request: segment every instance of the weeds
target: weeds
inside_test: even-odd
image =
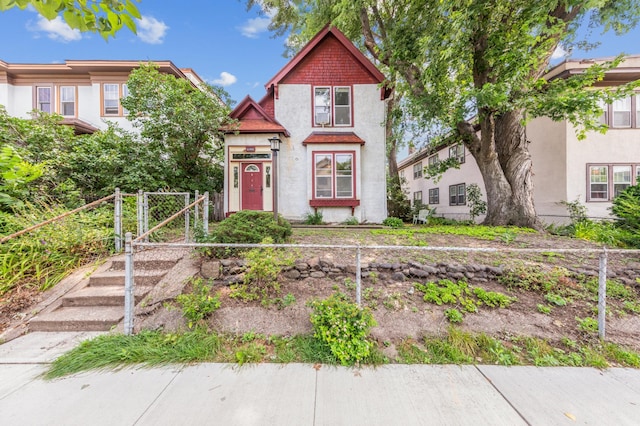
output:
[[[193,328],[205,318],[220,307],[221,303],[218,294],[211,296],[211,288],[209,284],[205,283],[202,278],[194,278],[189,281],[192,288],[192,293],[181,294],[176,297],[176,301],[182,308],[183,316],[188,322],[188,328]]]

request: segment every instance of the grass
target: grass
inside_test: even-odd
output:
[[[163,333],[159,331],[143,331],[133,336],[114,334],[103,335],[84,342],[74,349],[55,360],[44,376],[47,380],[89,370],[115,369],[130,365],[154,366],[200,362],[227,362],[240,364],[269,362],[276,363],[315,363],[338,365],[339,361],[331,352],[328,346],[311,335],[301,335],[288,337],[268,336],[252,333],[237,335],[211,333],[201,327],[182,333]],[[597,341],[582,344],[566,338],[556,342],[530,337],[511,337],[500,340],[485,334],[471,334],[450,325],[446,337],[426,337],[420,342],[410,339],[396,343],[397,357],[391,360],[384,356],[380,347],[375,347],[370,356],[360,364],[379,365],[387,363],[418,364],[475,364],[558,366],[586,366],[600,368],[615,366],[640,368],[640,354],[616,344]],[[391,342],[385,342],[380,346],[389,346]]]
[[[371,230],[371,235],[389,235],[400,236],[410,238],[417,234],[461,235],[484,240],[499,240],[505,242],[505,238],[510,243],[518,234],[529,233],[535,233],[536,231],[528,228],[506,227],[496,226],[496,227],[477,225],[458,225],[454,226],[446,225],[435,225],[437,226],[415,227],[408,229],[391,229]]]

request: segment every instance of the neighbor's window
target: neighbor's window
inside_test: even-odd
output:
[[[622,99],[617,100],[612,103],[613,119],[612,127],[623,128],[627,128],[631,127],[631,97],[627,97]]]
[[[608,200],[608,166],[589,166],[589,181],[590,189],[589,187],[590,200]]]
[[[439,158],[438,154],[436,154],[428,158],[428,166],[434,166],[438,164],[439,162]]]
[[[422,177],[423,170],[422,163],[422,162],[419,163],[414,165],[413,168],[413,175],[414,179],[417,179]]]
[[[51,95],[52,93],[52,87],[36,87],[36,109],[43,112],[51,113],[52,111],[51,105],[52,99]]]
[[[103,111],[104,115],[119,115],[119,84],[103,84]]]
[[[417,191],[413,193],[413,205],[422,204],[422,191]]]
[[[456,158],[460,164],[465,163],[465,155],[464,144],[460,143],[449,147],[449,157],[452,158]]]
[[[319,153],[314,155],[315,198],[353,198],[354,194],[353,153]]]
[[[329,87],[315,87],[314,106],[314,125],[319,126],[329,126],[331,123],[330,119],[331,117],[331,92]]]
[[[460,184],[454,185],[449,186],[450,200],[450,205],[453,206],[466,205],[466,187],[464,183]]]
[[[76,91],[75,87],[71,86],[60,86],[60,114],[63,116],[75,116],[75,103]]]
[[[439,188],[431,188],[433,189],[429,189],[429,204],[431,205],[435,204],[439,204]]]
[[[122,84],[122,98],[128,97],[129,93],[127,84]],[[128,115],[128,110],[123,107],[122,106],[122,111],[123,115]]]
[[[632,166],[628,165],[624,165],[620,166],[616,165],[613,168],[613,197],[617,197],[618,195],[632,184],[632,178],[631,174]]]

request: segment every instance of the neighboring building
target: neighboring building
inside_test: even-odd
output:
[[[239,121],[239,128],[225,135],[225,214],[243,210],[273,211],[273,172],[272,155],[268,139],[277,136],[282,140],[277,162],[278,212],[289,220],[302,220],[308,214],[319,210],[326,222],[339,222],[353,216],[359,221],[378,223],[386,218],[386,167],[384,122],[388,92],[381,86],[385,76],[335,27],[325,27],[279,72],[265,86],[268,94],[257,103],[248,96],[232,111],[232,117]]]
[[[4,105],[9,115],[28,119],[33,109],[51,113],[58,113],[64,117],[63,123],[73,126],[77,133],[91,133],[107,127],[106,121],[114,122],[126,129],[132,129],[131,123],[126,119],[126,112],[120,104],[120,99],[127,95],[127,82],[130,72],[139,66],[140,61],[76,60],[68,60],[63,64],[12,64],[0,61],[0,105]],[[171,61],[151,61],[159,67],[160,72],[166,73],[190,80],[195,86],[204,83],[192,69],[179,69]]]
[[[610,127],[606,133],[589,132],[586,139],[581,141],[577,139],[575,128],[567,121],[556,122],[544,117],[532,120],[525,128],[533,164],[534,201],[537,213],[545,223],[568,222],[568,212],[562,201],[577,201],[586,206],[588,216],[595,218],[609,218],[612,199],[625,188],[640,182],[640,93],[609,105],[603,105],[604,112],[601,120]],[[441,146],[413,153],[399,163],[399,171],[405,175],[405,188],[411,200],[421,197],[423,203],[436,208],[436,214],[457,219],[469,219],[469,211],[466,198],[466,186],[475,182],[486,193],[481,174],[473,157],[462,144]],[[607,72],[603,81],[597,83],[598,87],[613,86],[640,79],[640,56],[629,56],[615,69]],[[454,155],[464,160],[459,169],[451,169],[444,173],[440,181],[436,182],[422,178],[422,168],[439,158],[444,159]],[[578,73],[593,64],[593,60],[584,61],[567,60],[551,69],[545,78],[562,78]]]

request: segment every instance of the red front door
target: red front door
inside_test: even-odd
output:
[[[262,163],[244,163],[241,165],[242,169],[242,202],[241,206],[242,210],[263,210]]]

